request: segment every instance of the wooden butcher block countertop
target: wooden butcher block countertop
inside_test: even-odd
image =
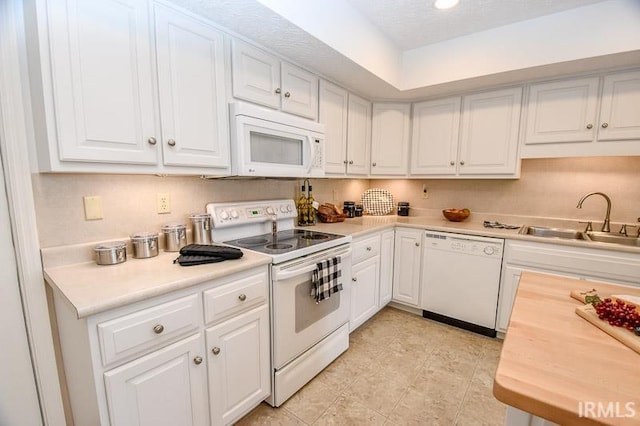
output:
[[[640,288],[600,283],[523,271],[494,382],[493,393],[497,399],[509,405],[562,425],[591,425],[599,424],[622,425],[640,425],[640,355],[577,315],[574,310],[581,303],[570,297],[571,290],[597,288],[599,295],[622,294],[640,295]],[[590,404],[600,404],[602,417],[579,417],[581,406],[584,414],[598,413],[597,408],[590,412],[583,409]]]

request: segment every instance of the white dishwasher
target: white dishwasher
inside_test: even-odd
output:
[[[440,232],[426,231],[422,269],[422,301],[423,317],[432,319],[492,337],[496,337],[496,314],[504,243],[504,239]]]

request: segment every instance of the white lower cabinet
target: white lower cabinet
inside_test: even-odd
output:
[[[392,301],[418,308],[420,304],[420,287],[422,248],[422,240],[424,231],[420,229],[402,228],[397,228],[395,234],[395,243],[393,283],[393,293]]]
[[[270,394],[270,340],[268,290],[268,269],[266,265],[172,293],[79,319],[75,311],[61,294],[54,292],[58,331],[73,423],[77,425],[129,426],[218,425],[231,424],[254,408]]]
[[[506,240],[498,303],[497,322],[496,331],[506,332],[516,295],[521,273],[525,271],[531,271],[582,279],[588,281],[599,281],[630,285],[640,286],[640,255],[632,253],[616,252],[594,248],[588,248],[542,243]],[[585,289],[594,287],[593,283],[585,284]]]
[[[394,245],[395,234],[394,230],[388,230],[381,233],[380,258],[380,286],[379,307],[381,308],[388,304],[392,300],[393,281]]]
[[[229,424],[246,414],[247,410],[256,406],[271,393],[270,372],[269,312],[267,304],[259,307],[206,330],[206,341],[209,360],[209,373],[211,425]]]
[[[204,353],[203,340],[199,333],[188,338],[119,367],[104,373],[104,379],[110,420],[112,425],[167,426],[183,425],[188,426],[208,425],[207,383],[205,374],[206,368],[202,357]]]

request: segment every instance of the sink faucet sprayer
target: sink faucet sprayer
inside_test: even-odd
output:
[[[590,192],[592,193],[585,194],[579,201],[576,208],[581,209],[583,203],[585,199],[592,195],[600,195],[606,199],[607,205],[606,215],[605,216],[601,231],[604,232],[610,232],[610,222],[611,202],[610,198],[605,194],[601,192]]]

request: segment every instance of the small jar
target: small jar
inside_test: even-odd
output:
[[[138,259],[149,258],[157,256],[159,251],[158,248],[158,233],[144,232],[131,235],[130,237],[132,244],[133,253],[133,257]]]
[[[343,211],[347,216],[347,217],[351,218],[355,217],[355,202],[351,201],[345,201],[343,207]]]
[[[400,216],[409,216],[409,211],[410,207],[409,202],[398,202],[397,207],[397,215]]]
[[[113,242],[99,245],[94,248],[94,251],[96,255],[96,263],[99,265],[112,265],[122,263],[126,261],[126,242]]]
[[[362,217],[363,215],[363,206],[361,205],[355,205],[355,217]]]
[[[178,223],[173,223],[162,226],[162,231],[164,235],[164,252],[178,252],[182,247],[186,245],[186,225]]]
[[[194,214],[189,217],[191,219],[192,227],[192,236],[194,244],[201,244],[208,245],[212,243],[211,230],[212,226],[212,218],[210,214]]]

